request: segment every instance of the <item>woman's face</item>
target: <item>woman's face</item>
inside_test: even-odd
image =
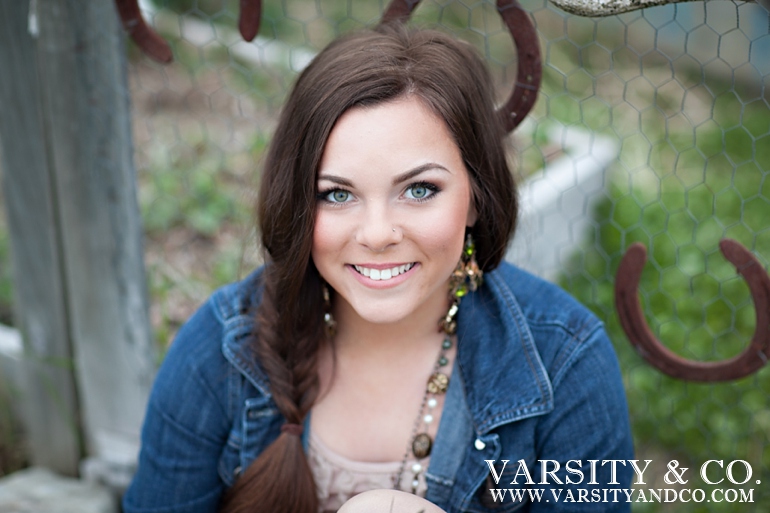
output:
[[[366,321],[376,323],[392,323],[427,315],[434,324],[447,306],[448,278],[460,259],[466,226],[472,226],[477,216],[472,204],[470,180],[459,150],[444,122],[414,97],[407,97],[370,107],[353,107],[338,120],[326,144],[318,175],[317,217],[314,232],[312,258],[321,275],[337,293],[338,308],[352,311]]]

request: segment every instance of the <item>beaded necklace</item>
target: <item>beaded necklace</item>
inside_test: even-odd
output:
[[[421,461],[430,455],[433,445],[433,440],[428,431],[435,418],[433,412],[438,403],[438,396],[446,393],[449,385],[449,376],[440,370],[448,365],[447,351],[452,348],[452,340],[450,336],[456,331],[456,324],[455,317],[457,313],[460,299],[456,298],[452,303],[446,317],[440,321],[440,330],[445,336],[431,374],[427,382],[421,403],[399,470],[393,477],[393,489],[401,489],[401,482],[410,452],[417,460],[411,467],[412,474],[411,493],[415,494],[419,485],[419,476],[425,469]],[[424,427],[422,431],[417,432],[422,424]]]
[[[437,396],[445,394],[449,385],[449,376],[439,370],[449,363],[446,353],[452,346],[451,336],[456,333],[457,325],[456,317],[461,299],[470,291],[475,291],[481,284],[483,274],[475,260],[475,244],[470,234],[467,234],[460,262],[449,278],[449,289],[450,306],[445,317],[439,321],[439,331],[445,334],[439,354],[431,375],[428,380],[419,411],[412,430],[398,473],[393,476],[393,488],[399,490],[409,453],[413,454],[417,461],[412,467],[413,478],[411,484],[411,492],[416,494],[420,475],[425,470],[420,460],[429,457],[433,444],[433,440],[427,431],[434,419],[433,410],[438,404]],[[426,430],[418,433],[418,429],[423,422]]]

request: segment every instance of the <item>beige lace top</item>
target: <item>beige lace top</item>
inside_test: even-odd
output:
[[[336,511],[350,498],[359,493],[374,489],[393,489],[393,477],[400,469],[402,462],[362,462],[350,460],[331,450],[310,430],[308,444],[308,460],[316,482],[319,501],[320,512]],[[401,488],[406,491],[410,491],[413,477],[412,468],[415,460],[407,460],[401,479]],[[424,497],[427,487],[423,470],[418,477],[417,495]],[[427,469],[430,457],[420,461],[422,468]]]

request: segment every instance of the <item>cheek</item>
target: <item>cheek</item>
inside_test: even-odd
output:
[[[457,209],[452,209],[451,211],[438,213],[429,219],[421,219],[415,228],[419,233],[418,238],[427,250],[436,255],[443,260],[450,260],[456,262],[460,256],[464,242],[467,212]]]
[[[325,257],[334,253],[337,244],[336,239],[339,236],[334,228],[334,224],[328,215],[324,215],[323,210],[317,213],[314,229],[311,256],[316,266],[320,271],[326,266]]]

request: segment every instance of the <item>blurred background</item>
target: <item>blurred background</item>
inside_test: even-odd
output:
[[[661,483],[647,483],[647,488],[664,487],[665,463],[675,458],[694,473],[705,460],[746,460],[755,471],[745,489],[754,488],[754,504],[634,504],[634,511],[765,512],[770,508],[770,372],[767,368],[741,380],[715,384],[689,383],[664,376],[635,354],[621,328],[613,303],[613,283],[620,258],[630,243],[643,242],[649,253],[639,292],[651,330],[670,348],[685,357],[701,361],[724,360],[744,350],[757,323],[748,287],[718,250],[719,240],[729,236],[753,252],[766,269],[770,263],[770,24],[767,11],[756,4],[726,1],[698,2],[656,7],[605,18],[586,18],[567,14],[545,0],[522,0],[536,27],[543,59],[543,79],[537,103],[525,121],[508,138],[524,205],[521,231],[508,258],[560,284],[604,320],[619,356],[628,397],[638,458],[655,460],[651,472]],[[234,0],[145,0],[139,3],[148,22],[172,45],[174,63],[158,64],[127,42],[129,93],[153,337],[161,358],[179,327],[215,288],[244,276],[260,262],[252,212],[262,157],[290,84],[315,53],[340,33],[376,24],[388,2],[340,0],[280,0],[264,2],[260,34],[254,43],[245,43],[237,32],[238,2]],[[492,1],[424,0],[416,9],[409,23],[439,27],[471,42],[486,56],[502,101],[508,96],[516,75],[516,51]],[[14,391],[6,386],[0,396],[0,474],[10,473],[29,464],[24,432],[13,412]],[[8,231],[0,221],[0,322],[13,325]]]

